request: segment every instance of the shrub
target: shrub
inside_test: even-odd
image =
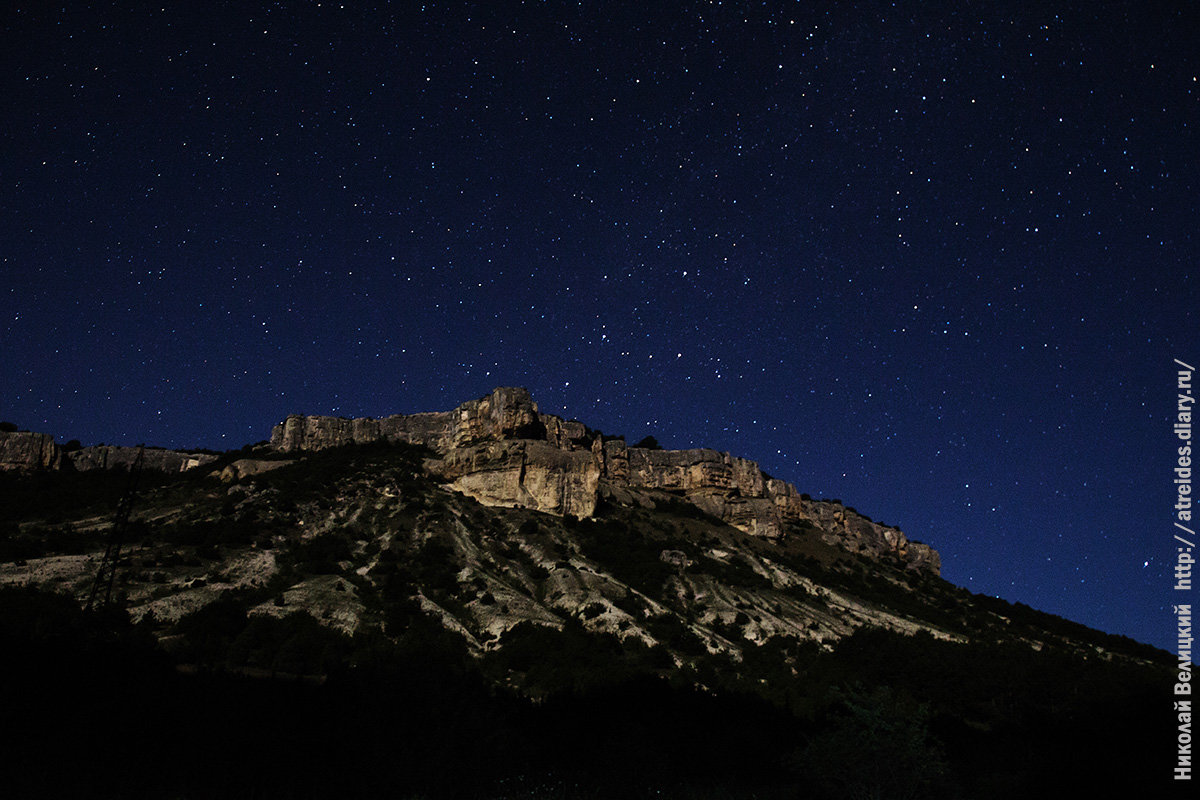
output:
[[[602,614],[606,611],[606,607],[603,603],[597,602],[593,602],[584,607],[582,611],[582,616],[586,619],[592,619]]]
[[[331,532],[294,544],[288,558],[298,571],[314,574],[336,574],[340,572],[339,562],[349,560],[352,556],[350,544],[346,537]]]
[[[294,674],[326,674],[339,666],[349,651],[349,639],[338,632],[324,626],[306,612],[297,611],[281,619],[263,615],[255,615],[231,644],[228,655],[228,663],[235,666],[251,666]]]

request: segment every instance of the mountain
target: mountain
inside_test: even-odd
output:
[[[1113,724],[1148,727],[1154,687],[1169,678],[1170,658],[1159,650],[1024,607],[969,593],[940,579],[937,551],[836,501],[814,500],[745,459],[705,449],[673,451],[637,446],[539,410],[525,389],[501,388],[449,411],[367,419],[291,416],[274,428],[270,441],[228,453],[145,457],[113,607],[92,615],[81,612],[112,530],[113,508],[129,482],[126,453],[100,467],[94,457],[71,459],[40,433],[0,432],[0,451],[14,468],[0,475],[0,638],[29,657],[6,686],[43,685],[57,712],[81,725],[116,725],[133,745],[158,754],[160,766],[138,784],[190,795],[304,796],[315,787],[372,797],[375,780],[435,796],[702,796],[696,786],[722,787],[715,796],[851,796],[861,790],[919,796],[996,796],[1064,783],[1060,767],[1114,749],[1103,733]],[[168,699],[146,715],[172,729],[203,721],[173,747],[141,733],[147,720],[111,710],[112,686],[150,703],[147,686]],[[191,747],[240,764],[234,785],[166,768]],[[288,768],[260,773],[245,753],[212,744],[239,726],[257,735],[239,747],[264,748]],[[120,792],[103,757],[75,776],[95,792]],[[1107,787],[1139,784],[1114,753],[1109,770],[1091,770]],[[322,759],[337,767],[340,780],[308,772]],[[9,701],[44,722],[23,691]],[[94,682],[81,695],[75,663]],[[101,660],[100,666],[77,663],[80,652]]]

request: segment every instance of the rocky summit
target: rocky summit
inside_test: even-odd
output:
[[[581,422],[541,413],[525,388],[502,387],[483,398],[464,403],[451,411],[390,416],[384,419],[348,419],[324,416],[290,416],[272,430],[271,446],[286,453],[379,441],[400,442],[428,447],[439,456],[427,462],[427,469],[448,479],[446,485],[487,505],[528,508],[561,516],[591,517],[602,498],[625,504],[646,502],[646,491],[671,493],[738,529],[759,538],[778,539],[801,526],[816,528],[827,543],[875,558],[893,559],[913,569],[940,574],[940,557],[933,547],[909,540],[898,528],[878,524],[839,503],[809,499],[788,482],[770,477],[753,461],[708,449],[668,450],[631,447],[621,438],[603,436]]]

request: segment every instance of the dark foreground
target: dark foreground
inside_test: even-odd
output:
[[[536,701],[504,687],[493,670],[531,665],[475,665],[438,632],[400,647],[362,641],[332,653],[329,642],[294,636],[274,642],[292,662],[333,664],[324,677],[259,677],[206,667],[187,671],[119,613],[88,616],[66,598],[29,590],[0,589],[0,694],[7,729],[16,735],[1,757],[7,797],[319,798],[324,797],[469,798],[570,798],[995,797],[1143,793],[1168,786],[1173,749],[1168,669],[1013,648],[970,647],[878,632],[856,634],[831,653],[798,650],[787,659],[794,674],[739,681],[737,674],[684,675],[605,666],[605,656],[569,639],[531,642],[541,650],[547,689]]]

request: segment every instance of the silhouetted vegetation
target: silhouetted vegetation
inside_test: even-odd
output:
[[[826,723],[799,754],[798,764],[823,796],[831,798],[878,797],[928,798],[949,796],[948,769],[941,747],[929,732],[929,707],[916,702],[903,691],[884,685],[869,690],[856,687],[839,697]]]
[[[701,556],[691,568],[692,571],[710,575],[726,585],[733,586],[767,588],[771,587],[770,581],[756,572],[753,568],[742,556],[734,555],[725,560],[720,560],[707,556]]]
[[[667,630],[675,616],[662,617],[655,634],[699,656],[697,671],[678,670],[666,651],[589,632],[572,620],[560,630],[524,622],[504,635],[502,648],[475,662],[457,636],[410,606],[395,619],[395,641],[367,632],[347,638],[302,613],[276,618],[246,611],[256,598],[233,593],[181,619],[175,627],[175,659],[205,668],[199,675],[181,675],[122,614],[87,615],[69,598],[29,589],[0,589],[0,643],[4,644],[0,694],[8,724],[23,734],[4,754],[11,795],[367,796],[490,797],[847,797],[868,789],[884,796],[984,798],[1146,792],[1155,779],[1148,770],[1170,752],[1169,725],[1156,701],[1170,680],[1169,671],[1011,645],[964,645],[865,629],[825,653],[812,642],[776,641],[747,646],[742,661],[704,655],[685,629]],[[514,676],[522,692],[542,698],[535,705],[497,686],[498,676]],[[324,685],[249,677],[325,675]]]
[[[287,551],[279,557],[281,563],[291,565],[299,572],[307,574],[338,574],[343,570],[339,563],[351,559],[351,545],[345,536],[337,533],[323,533],[308,539],[293,541]]]
[[[484,669],[497,676],[513,674],[528,693],[543,697],[557,693],[586,691],[623,682],[637,675],[648,674],[673,666],[674,662],[662,648],[649,648],[639,642],[622,641],[613,635],[588,632],[577,620],[568,619],[561,630],[529,622],[521,622],[501,637],[500,648],[487,656]]]
[[[400,443],[394,444],[380,441],[364,444],[350,444],[306,454],[298,462],[252,477],[251,482],[256,488],[275,490],[278,503],[283,504],[309,500],[325,495],[332,485],[363,475],[378,477],[385,476],[398,487],[429,484],[421,469],[421,459],[431,454],[427,448]]]
[[[0,521],[25,520],[37,519],[52,525],[60,524],[69,518],[85,512],[101,516],[111,514],[127,487],[130,478],[123,468],[80,472],[68,469],[58,471],[0,471]],[[148,470],[142,473],[140,486],[143,496],[164,485],[185,481],[186,474],[169,474]]]
[[[259,520],[246,516],[226,516],[215,519],[179,520],[155,527],[147,527],[147,536],[172,544],[210,548],[214,546],[246,546],[269,535],[269,528]]]
[[[53,555],[75,555],[93,551],[103,546],[104,532],[96,530],[77,530],[69,525],[43,525],[35,524],[22,527],[12,522],[0,521],[0,563],[13,562]]]
[[[661,553],[665,546],[663,542],[651,538],[644,532],[614,521],[582,521],[574,527],[574,533],[584,554],[602,564],[623,582],[653,596],[658,596],[665,580],[674,573],[675,568],[661,560]]]

